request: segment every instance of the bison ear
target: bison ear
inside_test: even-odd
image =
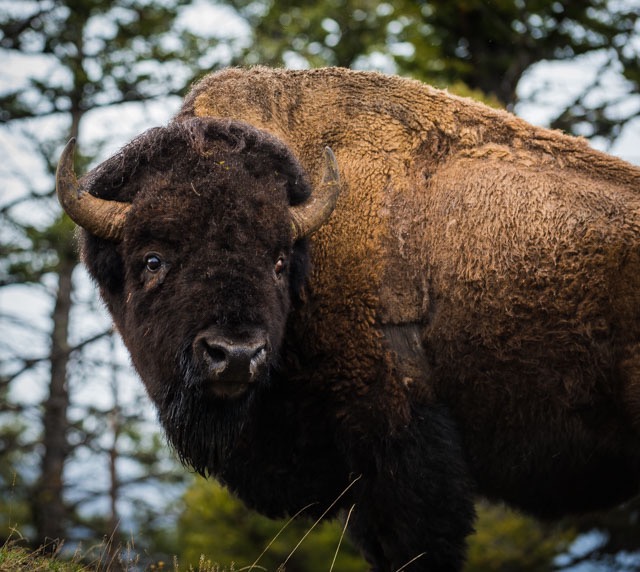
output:
[[[291,299],[295,307],[299,307],[306,302],[307,296],[306,286],[310,270],[309,247],[309,239],[303,239],[295,242],[289,261],[289,286]]]
[[[123,261],[119,251],[119,244],[112,241],[100,238],[86,231],[81,231],[80,236],[80,244],[81,258],[91,277],[99,288],[103,300],[116,323],[120,314],[120,310],[124,302],[124,285],[125,273]]]
[[[329,147],[325,147],[324,154],[324,172],[320,186],[314,189],[310,197],[303,204],[294,206],[289,209],[292,221],[294,239],[298,240],[311,235],[327,222],[337,203],[341,187],[337,161],[333,152]]]

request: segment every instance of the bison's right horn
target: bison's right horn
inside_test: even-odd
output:
[[[98,198],[90,194],[79,185],[73,167],[74,160],[75,138],[72,138],[67,144],[62,153],[56,172],[56,189],[59,202],[64,210],[74,222],[91,233],[101,238],[116,242],[122,239],[124,224],[130,207],[129,203],[110,201]]]
[[[305,203],[290,208],[294,236],[296,240],[312,234],[316,231],[328,220],[336,205],[340,190],[340,180],[337,162],[334,154],[329,147],[325,147],[324,153],[325,167],[321,186],[313,190],[311,197]]]

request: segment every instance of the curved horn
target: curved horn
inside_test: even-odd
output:
[[[290,208],[294,236],[295,240],[311,235],[316,231],[328,220],[336,205],[340,190],[340,180],[337,162],[334,153],[329,147],[325,147],[324,153],[325,166],[321,186],[313,190],[311,197],[304,203]]]
[[[56,188],[58,199],[63,209],[75,223],[98,237],[116,242],[122,239],[123,228],[130,205],[126,203],[101,199],[90,194],[79,185],[73,168],[75,145],[76,140],[72,137],[63,150],[56,172]]]

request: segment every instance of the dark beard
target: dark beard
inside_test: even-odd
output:
[[[217,475],[222,472],[238,438],[249,418],[249,410],[256,400],[259,389],[265,383],[260,381],[244,395],[234,399],[223,399],[214,397],[208,391],[202,377],[191,359],[190,350],[182,351],[179,360],[182,381],[178,387],[169,387],[158,403],[159,419],[170,443],[176,451],[181,462],[203,476]]]

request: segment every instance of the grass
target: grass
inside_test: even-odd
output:
[[[257,563],[268,552],[272,545],[284,530],[290,524],[305,510],[310,507],[305,507],[285,523],[253,564],[237,569],[233,563],[227,568],[212,562],[203,555],[200,556],[197,566],[188,565],[184,567],[180,566],[175,556],[170,564],[160,561],[142,567],[138,556],[132,548],[133,542],[124,546],[120,544],[116,545],[112,539],[107,539],[86,551],[76,550],[73,554],[60,543],[58,546],[50,545],[34,550],[25,547],[23,538],[15,528],[10,529],[12,536],[0,548],[0,572],[142,572],[219,572],[260,572],[267,569]],[[277,569],[277,572],[284,572],[288,561],[307,537],[323,519],[335,504],[361,477],[352,481],[326,510],[307,530]],[[336,560],[353,508],[351,507],[340,537],[329,572],[333,572]]]
[[[56,556],[46,556],[37,550],[35,552],[19,546],[14,542],[11,541],[0,547],[0,572],[88,572],[93,570],[76,561],[65,561]]]
[[[140,570],[137,563],[115,562],[112,557],[107,561],[103,558],[86,562],[86,556],[77,553],[70,557],[63,556],[60,552],[46,556],[43,549],[33,551],[19,545],[16,541],[10,540],[0,547],[0,572],[126,572],[132,570]],[[192,565],[187,568],[180,567],[176,557],[171,564],[160,561],[149,565],[145,570],[149,572],[234,572],[233,566],[227,570],[208,560],[203,555],[195,569]],[[103,546],[102,555],[107,554],[108,550]]]

